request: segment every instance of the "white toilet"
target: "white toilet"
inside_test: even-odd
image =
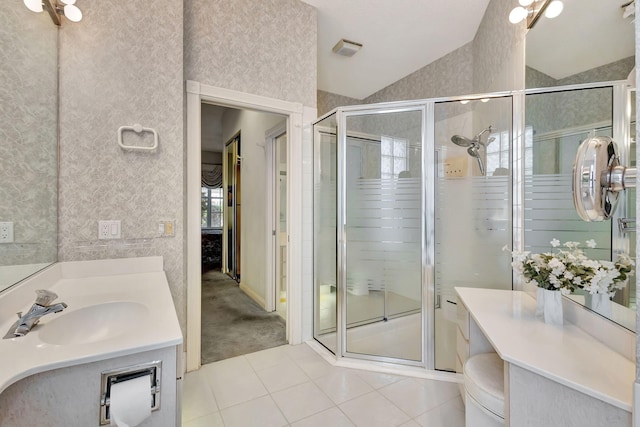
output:
[[[465,404],[466,408],[465,423],[466,427],[499,427],[504,426],[504,361],[495,353],[482,353],[469,358],[464,365]]]

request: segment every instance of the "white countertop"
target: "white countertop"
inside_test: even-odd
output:
[[[500,357],[506,361],[627,411],[632,412],[632,392],[635,375],[635,363],[609,348],[576,326],[566,322],[562,327],[547,324],[535,316],[536,303],[534,298],[525,292],[516,291],[466,288],[456,288],[459,298]]]
[[[178,345],[182,344],[182,336],[164,270],[161,256],[111,260],[57,263],[0,295],[0,393],[13,383],[32,374],[54,369]],[[53,303],[64,302],[69,306],[61,312],[44,316],[36,326],[24,337],[1,339],[17,319],[16,312],[26,312],[35,300],[34,289],[48,289],[59,295]]]

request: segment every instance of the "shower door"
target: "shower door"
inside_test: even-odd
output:
[[[392,359],[403,363],[418,364],[423,363],[423,308],[422,273],[424,240],[422,158],[423,148],[423,107],[410,107],[405,109],[344,112],[342,123],[345,132],[340,134],[340,153],[338,163],[341,180],[339,235],[345,236],[339,254],[343,263],[340,280],[343,303],[341,313],[346,329],[343,339],[344,355],[381,360]]]

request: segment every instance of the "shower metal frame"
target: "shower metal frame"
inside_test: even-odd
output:
[[[336,118],[337,192],[337,228],[336,327],[336,358],[348,358],[390,363],[421,367],[435,371],[435,322],[434,313],[436,301],[435,290],[435,203],[435,174],[436,170],[435,135],[435,105],[439,103],[470,100],[511,97],[513,111],[517,95],[524,99],[523,91],[504,91],[461,96],[433,98],[428,99],[339,107],[318,118],[314,123],[318,123],[334,114]],[[346,178],[347,117],[405,112],[420,111],[422,115],[421,137],[422,149],[422,222],[423,232],[421,238],[422,279],[421,290],[423,305],[421,310],[422,328],[422,356],[420,361],[347,352],[346,305]],[[519,123],[512,111],[512,127],[511,131],[512,143],[511,155],[515,173],[521,169],[513,153],[516,142],[515,124]],[[512,179],[514,203],[515,207],[516,180]],[[433,177],[430,182],[424,177]]]
[[[512,101],[510,162],[511,166],[511,206],[512,248],[521,252],[524,248],[524,170],[523,159],[525,147],[525,111],[526,95],[611,87],[613,91],[613,121],[612,126],[614,140],[629,141],[628,119],[630,110],[629,89],[625,81],[603,82],[512,91],[506,91],[468,95],[339,107],[316,119],[314,125],[335,114],[336,120],[337,201],[336,306],[336,359],[351,358],[421,367],[435,372],[435,311],[436,302],[435,287],[435,174],[436,170],[435,133],[435,107],[438,103],[510,97]],[[421,133],[422,147],[422,202],[423,228],[421,249],[422,265],[422,282],[421,287],[423,306],[421,311],[422,323],[422,360],[418,362],[409,360],[347,352],[346,343],[346,220],[346,118],[356,116],[405,112],[422,111],[422,129]],[[612,230],[612,239],[618,242],[626,240],[618,238],[621,234],[615,226]],[[628,160],[628,142],[620,151],[623,162]],[[523,290],[523,284],[513,277],[512,285],[514,289]],[[624,199],[617,210],[619,216],[623,216],[626,211]],[[628,249],[628,244],[612,249],[615,254]],[[432,177],[430,183],[427,177]]]

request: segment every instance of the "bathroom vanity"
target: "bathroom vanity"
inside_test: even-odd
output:
[[[479,353],[496,352],[504,362],[504,417],[506,426],[566,426],[595,427],[631,426],[633,384],[635,376],[635,363],[566,320],[562,327],[547,324],[535,316],[536,300],[526,292],[467,288],[455,288],[458,295],[458,332],[457,349],[459,369],[464,366],[465,361]]]
[[[26,336],[0,340],[0,426],[42,425],[44,420],[51,426],[96,426],[109,424],[109,394],[117,380],[123,383],[136,373],[149,375],[151,386],[149,391],[156,408],[139,426],[180,426],[180,386],[182,374],[182,336],[164,271],[162,257],[58,263],[35,275],[0,295],[0,329],[4,335],[16,320],[16,312],[27,312],[35,300],[35,289],[46,289],[58,294],[57,302],[64,302],[68,306],[62,312],[44,316]]]

